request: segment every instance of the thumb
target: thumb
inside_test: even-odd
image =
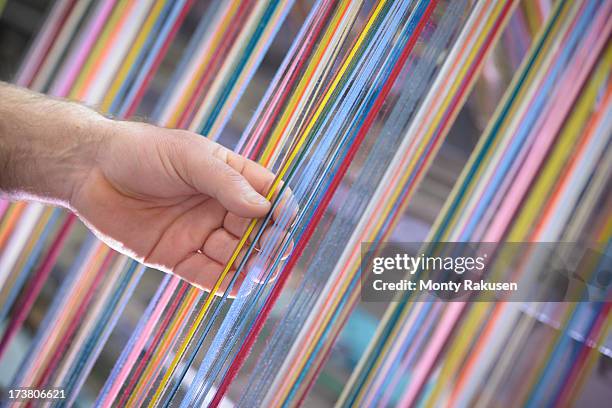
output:
[[[222,160],[214,158],[212,162],[213,171],[210,173],[210,177],[202,176],[209,180],[203,180],[202,187],[200,190],[214,197],[229,211],[239,216],[247,218],[257,218],[265,216],[271,207],[270,202],[257,192],[244,176]]]
[[[179,166],[174,166],[191,187],[203,194],[210,196],[218,200],[228,211],[245,218],[259,218],[265,216],[271,208],[270,202],[257,192],[258,187],[253,185],[243,173],[248,173],[247,160],[238,155],[234,154],[221,146],[200,136],[196,136],[188,132],[181,132],[182,140],[178,148],[168,149],[170,155]]]
[[[205,157],[190,156],[194,159],[189,161],[187,171],[190,180],[195,189],[218,200],[228,211],[245,218],[257,218],[265,216],[271,207],[270,202],[257,192],[244,176],[224,161],[212,155]]]

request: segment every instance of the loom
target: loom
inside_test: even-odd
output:
[[[219,142],[273,170],[277,177],[267,196],[272,199],[290,188],[300,209],[294,221],[285,210],[277,222],[289,235],[276,234],[259,250],[263,256],[250,268],[245,267],[264,228],[252,222],[212,291],[226,284],[231,288],[242,271],[246,276],[234,300],[202,291],[174,276],[160,274],[111,250],[87,231],[72,213],[39,204],[0,201],[0,361],[3,388],[65,389],[66,399],[46,403],[50,406],[208,406],[279,407],[318,404],[308,399],[341,348],[337,345],[362,312],[360,300],[361,249],[365,242],[373,252],[396,232],[467,103],[487,112],[484,129],[426,236],[414,239],[434,245],[440,242],[596,242],[608,249],[612,228],[610,193],[612,112],[610,76],[612,1],[420,0],[244,0],[57,0],[29,49],[14,82],[22,86],[93,105],[119,119],[141,116],[160,126],[188,129]],[[610,300],[573,302],[432,301],[424,295],[399,294],[388,303],[344,381],[333,400],[334,406],[564,406],[589,401],[588,386],[612,357]],[[499,58],[505,59],[509,82],[502,96],[491,105],[486,81]],[[284,56],[267,78],[260,70],[273,47],[282,48]],[[238,263],[241,249],[248,255]]]

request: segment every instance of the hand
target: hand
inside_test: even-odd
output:
[[[171,130],[134,122],[106,121],[100,129],[104,131],[94,164],[88,172],[80,177],[70,197],[70,205],[82,220],[104,241],[114,248],[158,269],[176,274],[202,289],[211,289],[233,253],[251,219],[265,216],[270,209],[270,204],[262,195],[268,193],[275,176],[263,167],[205,138],[187,131]],[[260,246],[278,229],[272,225],[263,234]],[[237,268],[244,254],[245,247],[232,268]],[[234,286],[233,295],[239,286],[238,281]]]
[[[233,253],[251,218],[264,217],[270,210],[271,204],[264,198],[273,183],[274,175],[264,168],[203,137],[186,131],[165,129],[140,123],[109,120],[83,105],[55,99],[0,82],[0,195],[15,199],[32,199],[66,206],[75,212],[102,240],[113,248],[153,267],[176,274],[202,289],[211,289]],[[263,246],[271,236],[284,237],[284,232],[273,225],[267,227],[258,244]],[[273,217],[273,222],[284,208],[296,209],[288,193]],[[244,249],[232,266],[237,267],[245,254]],[[238,288],[242,275],[234,286],[233,293]],[[258,256],[250,256],[248,261],[253,263]]]

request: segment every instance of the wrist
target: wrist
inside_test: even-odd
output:
[[[69,206],[73,193],[96,165],[99,150],[103,148],[108,119],[85,106],[70,102],[48,98],[30,91],[7,85],[0,85],[2,101],[0,101],[0,163],[2,170],[0,174],[0,192],[16,199],[34,199]]]
[[[53,192],[60,199],[62,204],[72,208],[74,197],[86,182],[91,173],[100,167],[100,157],[108,148],[114,129],[113,121],[86,107],[81,107],[89,112],[82,111],[81,115],[68,124],[67,134],[71,135],[70,144],[55,160],[56,180],[49,180],[49,186],[58,186],[57,190]]]

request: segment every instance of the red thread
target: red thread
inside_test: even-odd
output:
[[[277,284],[272,290],[262,309],[260,314],[240,349],[218,389],[210,405],[212,407],[218,406],[229,385],[234,378],[244,362],[269,313],[288,279],[289,273],[296,263],[313,233],[315,228],[322,217],[332,197],[370,127],[371,127],[395,81],[412,50],[419,36],[436,5],[437,0],[433,0],[428,6],[422,18],[415,29],[415,31],[406,44],[398,60],[366,118],[354,141],[315,212],[311,221],[303,234],[290,258],[280,274]]]

